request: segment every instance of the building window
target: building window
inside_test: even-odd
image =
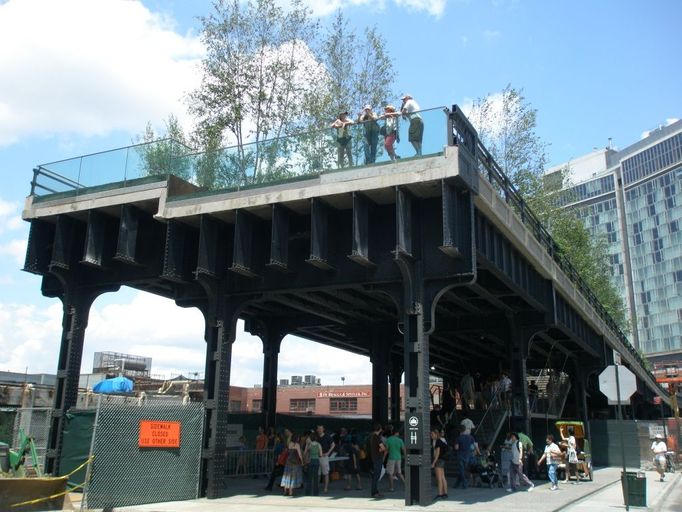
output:
[[[358,405],[357,402],[357,398],[330,398],[330,412],[357,412]]]
[[[241,401],[230,401],[228,407],[228,411],[231,412],[241,412]]]
[[[299,413],[314,412],[315,410],[315,404],[316,400],[314,399],[290,399],[290,403],[289,412],[295,412]]]
[[[262,404],[262,400],[260,399],[255,399],[253,400],[252,401],[252,412],[261,412]]]

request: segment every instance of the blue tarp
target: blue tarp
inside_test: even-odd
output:
[[[97,393],[127,393],[133,391],[133,380],[120,376],[113,378],[104,380],[99,382],[93,387],[93,391]]]

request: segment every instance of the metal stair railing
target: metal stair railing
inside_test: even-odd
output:
[[[484,443],[489,444],[493,443],[499,432],[504,421],[507,417],[509,413],[509,404],[505,403],[503,399],[504,394],[500,384],[496,390],[484,414],[479,423],[475,428],[473,433],[475,438],[480,444]]]

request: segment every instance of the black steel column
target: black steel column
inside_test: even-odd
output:
[[[388,422],[388,376],[390,357],[390,348],[393,342],[380,338],[373,340],[370,349],[370,360],[372,364],[372,418],[373,422],[378,422],[384,425]]]
[[[510,413],[514,430],[523,432],[530,435],[531,423],[528,391],[527,372],[526,364],[528,349],[528,337],[524,329],[520,328],[513,316],[508,316],[509,325],[510,369],[512,385],[511,410]]]
[[[276,427],[277,386],[278,362],[278,357],[282,340],[285,334],[280,331],[267,330],[266,333],[262,336],[264,360],[262,390],[261,410],[263,417],[264,428]]]
[[[226,461],[226,444],[227,434],[232,347],[235,337],[238,308],[223,299],[219,293],[210,293],[208,309],[205,313],[206,329],[205,333],[206,345],[206,361],[204,391],[204,401],[205,415],[201,469],[201,495],[211,499],[224,496],[227,490]]]
[[[390,389],[390,418],[394,428],[398,429],[401,421],[401,409],[402,399],[400,391],[401,391],[401,381],[403,370],[403,359],[398,357],[392,357],[391,367],[389,375]]]
[[[572,385],[574,390],[574,394],[576,406],[576,412],[578,419],[583,422],[585,431],[585,437],[591,442],[589,418],[587,404],[587,396],[586,385],[587,375],[579,359],[575,359],[574,362],[573,380]]]
[[[405,393],[406,397],[405,420],[405,441],[407,450],[406,465],[405,500],[407,505],[417,504],[425,506],[432,502],[430,455],[430,425],[429,406],[430,402],[429,387],[429,337],[424,328],[425,319],[421,303],[413,303],[404,316],[404,337]]]
[[[101,291],[93,292],[76,288],[72,291],[68,291],[61,297],[63,305],[63,312],[62,331],[55,389],[54,404],[46,455],[46,473],[55,475],[59,475],[59,466],[61,454],[64,423],[64,418],[67,411],[77,403],[78,387],[85,333],[88,322],[89,312],[92,304]]]

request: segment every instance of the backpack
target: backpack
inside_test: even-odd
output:
[[[285,466],[287,461],[288,455],[288,450],[286,447],[279,455],[277,459],[276,464],[281,466]]]

